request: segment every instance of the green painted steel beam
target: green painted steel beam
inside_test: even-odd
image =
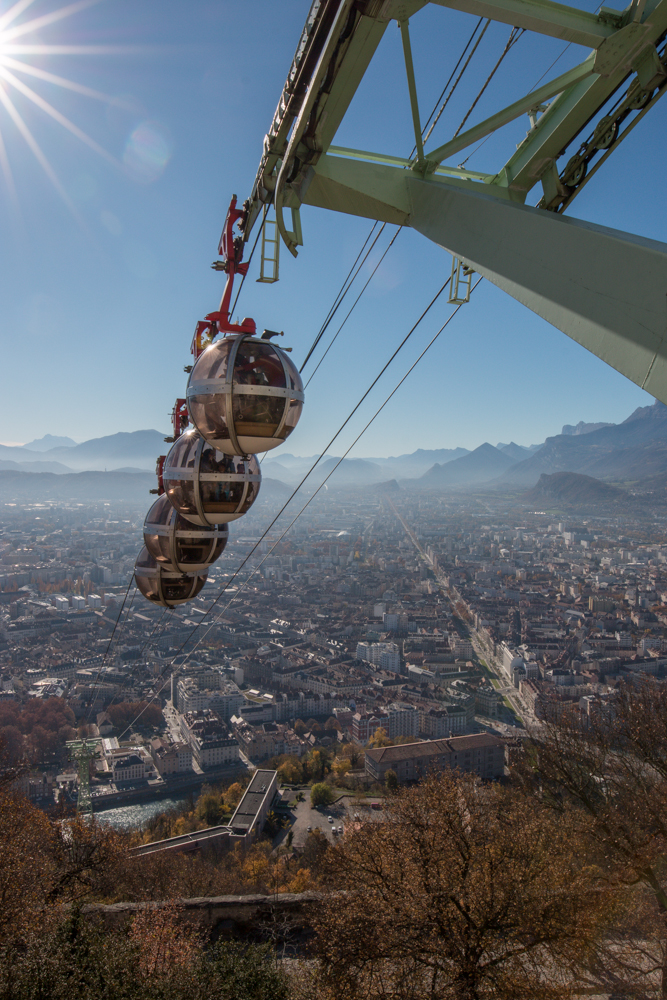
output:
[[[405,63],[413,124],[417,162],[421,166],[424,160],[424,153],[421,126],[412,52],[409,33],[409,23],[407,19],[399,21]]]
[[[436,4],[564,40],[590,48],[597,49],[615,30],[615,26],[594,14],[547,0],[431,0]]]
[[[392,166],[399,166],[405,169],[411,169],[414,161],[403,157],[399,157],[332,145],[328,148],[328,153],[334,156],[380,163]],[[472,179],[489,183],[494,179],[496,175],[472,170],[466,168],[438,165],[433,174],[463,179]]]
[[[498,196],[485,185],[423,177],[396,167],[327,156],[309,174],[309,182],[302,191],[304,203],[410,227],[432,240],[643,388],[667,404],[667,244],[528,207]]]
[[[317,152],[325,151],[331,143],[341,123],[389,24],[387,19],[378,19],[362,15],[358,19],[353,33],[347,42],[344,54],[340,59],[340,70],[336,72],[327,92],[320,96],[315,144]]]
[[[426,151],[426,157],[429,162],[439,163],[451,156],[490,134],[553,97],[568,91],[577,84],[591,77],[594,72],[594,54],[591,54],[584,62],[539,88],[531,92],[511,105],[453,139],[431,151]]]

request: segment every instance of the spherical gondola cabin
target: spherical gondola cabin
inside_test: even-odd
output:
[[[261,472],[256,456],[229,456],[215,449],[194,431],[188,431],[177,440],[167,455],[162,473],[165,492],[171,504],[182,517],[196,525],[207,526],[224,524],[240,517],[250,509],[259,492],[261,481]]]
[[[173,571],[164,564],[157,562],[144,545],[135,563],[135,579],[139,590],[148,601],[167,607],[173,607],[187,602],[196,597],[203,587],[207,578],[207,573],[185,574]]]
[[[175,572],[182,573],[205,572],[218,558],[223,552],[228,540],[229,531],[227,525],[202,526],[196,525],[182,517],[173,506],[164,493],[151,508],[144,522],[144,542],[147,549],[157,562]]]
[[[272,449],[283,443],[296,426],[301,414],[304,397],[302,381],[296,368],[285,352],[270,342],[245,335],[238,335],[225,338],[209,346],[198,359],[191,372],[186,395],[189,414],[197,430],[212,446],[228,455],[247,455]]]

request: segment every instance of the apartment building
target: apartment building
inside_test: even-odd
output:
[[[401,785],[416,780],[431,772],[454,770],[476,774],[485,779],[496,779],[504,775],[505,749],[503,741],[499,738],[487,733],[365,750],[365,766],[367,775],[374,781],[384,782],[387,771],[394,770]]]

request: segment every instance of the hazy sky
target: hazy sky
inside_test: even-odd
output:
[[[50,18],[64,3],[34,0],[3,30],[3,15],[13,4],[0,0],[0,180],[0,287],[2,352],[0,441],[24,442],[47,433],[83,439],[151,427],[166,430],[174,397],[183,394],[194,322],[218,306],[223,277],[210,270],[230,195],[248,196],[261,150],[309,5],[309,0],[105,0],[68,5],[70,17]],[[619,421],[652,398],[487,282],[467,304],[356,449],[356,454],[381,456],[439,447],[475,447],[485,440],[531,444],[576,421]],[[412,231],[402,231],[309,388],[302,421],[284,450],[306,455],[319,452],[450,271],[451,259]],[[257,257],[239,303],[239,315],[254,316],[259,328],[282,329],[300,364],[371,225],[364,220],[303,208],[304,246],[295,262],[283,251],[278,285],[256,285]],[[569,214],[664,241],[667,233],[664,183],[667,101],[651,111],[574,203]],[[391,24],[336,143],[407,156],[413,143],[399,32]],[[476,20],[433,5],[411,20],[420,106],[427,117]],[[555,76],[587,55],[576,47],[527,33],[518,41],[469,121],[471,125],[532,88],[553,61]],[[442,143],[456,128],[505,45],[509,28],[495,24],[488,30],[460,87],[431,140]],[[432,311],[332,452],[340,454],[453,308],[442,301]],[[526,118],[485,143],[468,162],[475,169],[494,171],[507,159],[529,126]],[[37,18],[32,30],[13,31]]]

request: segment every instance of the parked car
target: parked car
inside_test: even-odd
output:
[[[334,823],[333,817],[332,816],[328,816],[328,818],[327,818],[329,823],[332,824]]]

